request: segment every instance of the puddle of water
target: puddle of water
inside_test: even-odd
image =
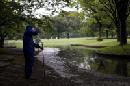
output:
[[[62,58],[67,58],[68,63],[73,65],[73,61],[74,63],[74,65],[78,66],[78,68],[84,69],[88,71],[89,69],[89,71],[93,71],[106,74],[110,74],[120,76],[130,76],[130,59],[119,59],[117,56],[115,60],[114,58],[116,57],[105,57],[97,56],[97,55],[93,53],[89,53],[89,51],[85,50],[86,49],[81,50],[70,48],[72,49],[63,49],[63,51],[59,52],[59,56]]]
[[[102,73],[107,74],[112,74],[122,76],[130,76],[130,60],[126,59],[115,59],[100,57],[92,53],[89,53],[89,51],[76,49],[70,49],[68,48],[60,50],[59,48],[46,48],[41,52],[39,53],[39,57],[38,59],[43,62],[43,58],[45,63],[45,64],[49,66],[55,70],[61,77],[65,77],[70,78],[79,76],[77,72],[81,72],[78,70],[81,69],[88,71],[93,71]],[[79,79],[77,79],[77,81],[82,81]]]
[[[65,77],[69,78],[73,76],[77,76],[76,75],[69,73],[65,70],[67,70],[65,66],[65,61],[57,55],[60,50],[59,48],[46,48],[41,52],[39,54],[39,58],[38,59],[43,62],[43,58],[44,59],[44,63],[52,68],[60,75],[62,76],[60,77]]]

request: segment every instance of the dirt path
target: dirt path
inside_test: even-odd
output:
[[[5,62],[3,63],[8,63],[4,65],[6,66],[0,66],[0,86],[130,86],[130,78],[116,78],[103,76],[96,74],[84,72],[82,72],[80,78],[82,79],[83,77],[84,81],[83,83],[78,83],[74,81],[74,77],[72,80],[71,78],[69,79],[61,77],[51,68],[45,65],[46,75],[44,78],[43,71],[43,65],[38,61],[36,61],[34,66],[33,69],[33,73],[32,78],[33,76],[34,80],[25,80],[24,77],[24,59],[22,51],[22,49],[4,48],[5,49],[0,49],[0,63]],[[14,59],[12,60],[3,59],[5,60],[3,61],[1,61],[2,56],[3,57],[5,58],[10,57]]]
[[[69,80],[64,78],[62,78],[52,69],[46,66],[45,65],[46,75],[44,78],[43,71],[43,65],[38,61],[36,61],[34,66],[33,69],[33,73],[32,78],[33,76],[34,80],[25,80],[24,77],[24,59],[22,51],[22,49],[13,49],[9,48],[11,49],[0,49],[0,58],[4,56],[5,58],[11,56],[15,57],[14,58],[14,60],[10,61],[5,61],[5,63],[9,63],[9,65],[4,67],[0,67],[0,86],[75,86],[77,85],[73,83]]]

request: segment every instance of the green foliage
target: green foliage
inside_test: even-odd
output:
[[[63,11],[62,13],[57,16],[53,18],[52,17],[53,23],[53,35],[57,36],[61,36],[59,35],[63,34],[62,37],[66,37],[68,33],[73,33],[77,31],[78,29],[79,31],[80,25],[80,19],[81,18],[77,17],[78,13],[73,12],[75,13],[65,12]]]
[[[104,28],[108,28],[108,29],[112,26],[111,22],[112,23],[111,19],[110,18],[107,14],[105,10],[104,12],[104,7],[103,6],[100,2],[99,0],[86,0],[88,1],[84,0],[78,0],[80,3],[82,8],[83,8],[85,16],[87,17],[87,23],[85,24],[89,25],[87,27],[91,28],[93,32],[94,31],[96,34],[98,32],[95,32],[94,29],[98,29],[95,31],[98,31],[99,34],[98,34],[101,38],[102,34],[102,30],[103,32]],[[108,27],[109,25],[109,28]]]
[[[127,44],[127,33],[126,26],[127,28],[126,23],[126,21],[128,17],[130,12],[129,8],[130,4],[129,5],[130,1],[130,0],[124,0],[126,1],[122,0],[100,0],[101,4],[103,5],[105,9],[104,9],[107,13],[108,15],[112,20],[116,26],[117,30],[118,41],[119,40],[120,41],[120,45],[122,45],[122,46],[126,44]]]
[[[103,38],[97,38],[97,41],[103,41]]]
[[[52,29],[53,25],[52,27],[53,21],[51,18],[45,16],[41,19],[39,19],[33,18],[32,21],[33,25],[37,28],[40,28],[43,32],[49,34],[47,33],[52,33],[53,30]]]
[[[91,25],[96,24],[96,20],[94,18],[90,17],[89,16],[87,23],[90,27]]]
[[[10,1],[2,0],[0,2],[0,13],[1,11],[0,16],[0,40],[1,40],[8,36],[14,34],[18,31],[19,32],[20,31],[20,27],[18,27],[21,22],[20,18],[21,20],[21,15],[20,15],[22,11],[22,6],[18,3]],[[12,34],[11,33],[12,31]]]

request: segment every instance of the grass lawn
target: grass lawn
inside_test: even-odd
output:
[[[116,54],[114,53],[119,54],[130,54],[130,44],[129,46],[130,42],[130,39],[128,39],[128,45],[127,45],[123,47],[119,47],[118,45],[119,43],[115,40],[117,39],[105,39],[102,41],[97,41],[96,38],[93,38],[86,37],[82,38],[75,38],[65,39],[67,38],[61,39],[42,39],[43,44],[44,42],[44,47],[62,47],[69,46],[71,44],[80,44],[84,45],[97,46],[108,46],[108,47],[100,49],[96,49],[100,51],[98,52],[107,53],[111,53]],[[14,40],[8,40],[10,41],[5,41],[5,43],[14,45],[18,47],[18,48],[22,48],[22,40],[16,40],[18,41]]]
[[[85,37],[83,38],[76,38],[64,39],[66,38],[62,39],[42,39],[42,43],[43,42],[45,47],[58,47],[67,46],[71,44],[81,44],[86,45],[101,46],[114,46],[119,44],[116,42],[116,39],[105,39],[102,41],[97,41],[96,38],[91,38]],[[6,45],[7,44],[15,45],[20,48],[21,46],[22,48],[22,40],[8,40],[10,41],[5,41]]]
[[[47,46],[51,47],[62,46],[67,46],[71,44],[80,44],[87,45],[100,46],[114,46],[119,44],[116,42],[116,39],[105,39],[102,41],[98,41],[94,38],[89,39],[91,38],[72,38],[70,39],[48,39],[50,40],[46,39],[41,40],[44,42],[44,46],[49,47]]]
[[[112,46],[100,49],[98,49],[98,52],[105,53],[105,54],[109,54],[122,55],[130,55],[130,44],[124,46],[123,47],[121,46]]]
[[[43,42],[45,47],[58,47],[67,46],[71,44],[81,44],[85,45],[100,46],[117,46],[118,45],[118,41],[117,43],[116,39],[103,39],[103,41],[97,41],[96,38],[93,38],[85,37],[83,38],[77,38],[63,39],[42,39],[42,43]],[[5,41],[6,44],[18,46],[16,47],[20,48],[22,47],[22,40],[8,40],[10,41]],[[130,39],[128,39],[128,43],[130,44]]]

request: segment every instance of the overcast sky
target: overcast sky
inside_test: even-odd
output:
[[[33,14],[38,18],[40,18],[40,16],[45,15],[51,15],[52,11],[49,11],[44,8],[39,8],[41,9],[37,9]],[[67,11],[78,11],[76,10],[78,9],[74,8],[64,7],[66,8],[62,8],[62,10]],[[53,17],[54,16],[55,16],[59,14],[60,10],[59,11],[59,12],[54,13]],[[81,10],[80,8],[79,12]]]
[[[52,16],[55,16],[59,14],[61,10],[75,12],[73,11],[77,11],[79,12],[83,9],[79,8],[81,9],[77,10],[77,8],[73,7],[68,7],[66,2],[64,2],[62,1],[57,4],[55,3],[57,2],[53,2],[56,0],[47,0],[47,2],[43,2],[41,3],[45,4],[38,8],[40,9],[37,9],[37,6],[39,6],[38,2],[34,2],[36,1],[34,0],[33,4],[35,4],[34,7],[28,8],[32,11],[31,15],[35,15],[33,16],[37,18],[42,18],[43,15]],[[25,1],[21,1],[23,2],[19,2],[24,5],[25,3],[27,7],[27,9],[30,3],[29,3]],[[27,15],[30,15],[28,11],[26,9],[23,13]],[[54,4],[54,6],[51,5]],[[52,14],[53,12],[53,15]]]
[[[42,18],[42,15],[52,16],[55,16],[59,14],[61,10],[68,11],[76,11],[80,12],[81,11],[81,7],[78,11],[77,8],[73,7],[68,7],[66,2],[64,2],[62,1],[57,4],[54,4],[55,2],[52,2],[52,0],[48,0],[47,2],[44,2],[44,4],[41,9],[41,7],[38,9],[34,9],[37,8],[36,6],[35,4],[33,8],[32,6],[31,8],[32,13],[30,14],[33,15],[37,18]],[[29,6],[29,3],[28,3],[24,1],[20,3],[23,4],[28,4],[25,6]],[[25,10],[23,13],[27,15],[30,15],[28,12],[28,11]],[[38,3],[36,2],[33,3],[36,4]],[[52,5],[53,3],[54,5],[53,7]],[[39,5],[40,4],[37,5],[38,7]],[[53,11],[53,15],[52,14]]]

